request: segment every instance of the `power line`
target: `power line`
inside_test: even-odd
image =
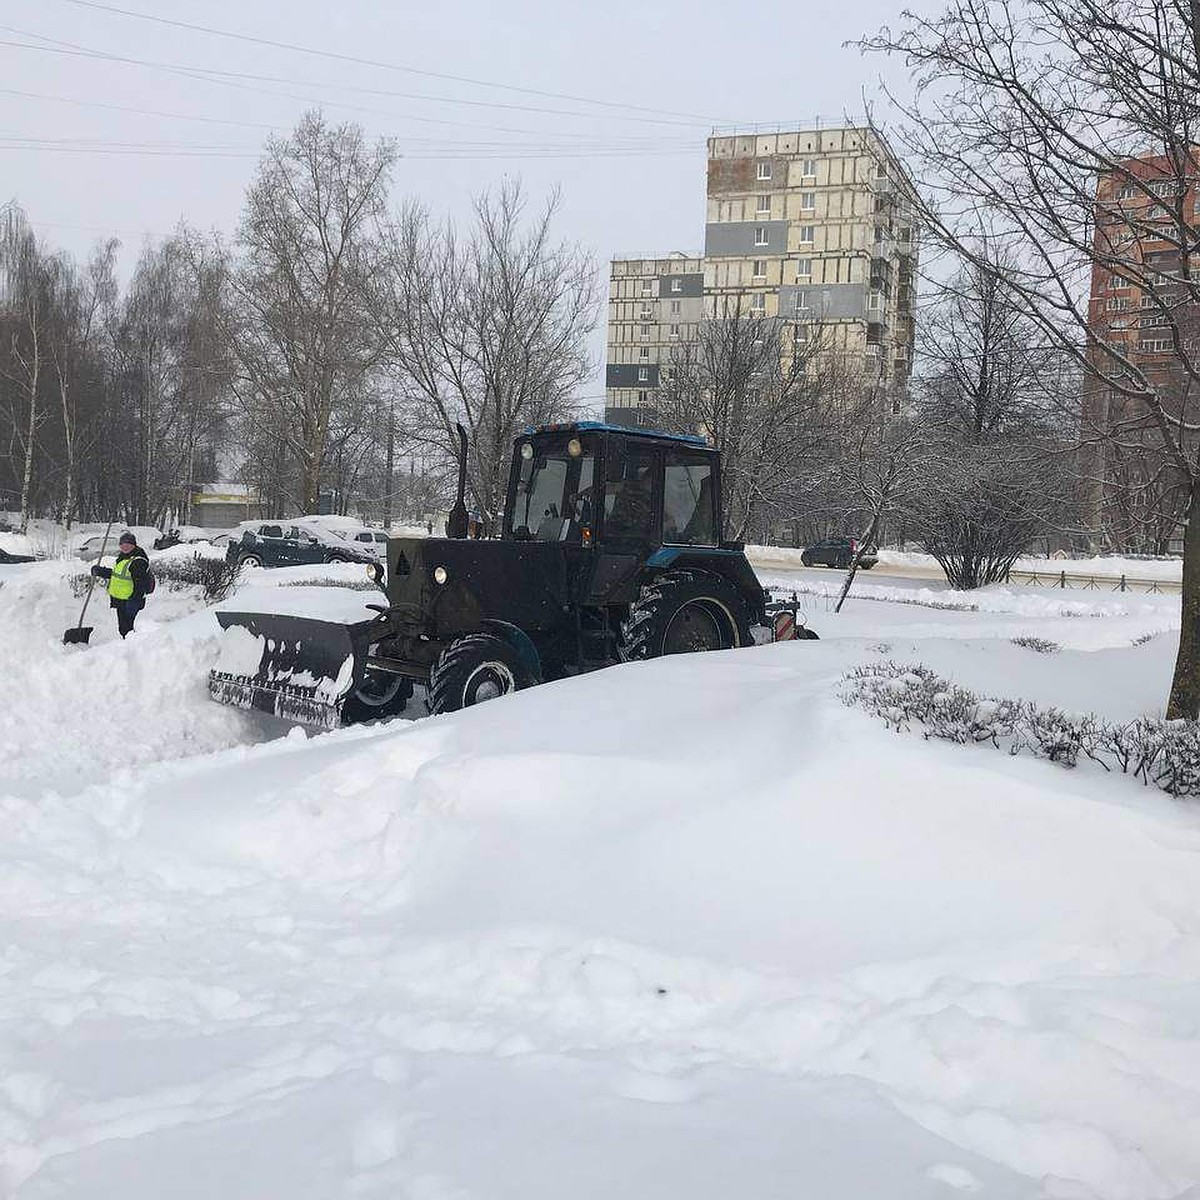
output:
[[[278,127],[268,124],[144,109],[101,102],[0,87],[0,94],[131,114],[176,120],[205,122],[259,130],[273,131]],[[525,133],[539,140],[534,142],[504,141],[449,141],[444,138],[419,137],[405,134],[394,135],[393,140],[408,145],[455,149],[523,149],[536,148],[542,150],[561,148],[565,150],[574,148],[578,143],[573,141],[557,141],[540,131],[503,130],[503,132]],[[590,143],[590,148],[597,151],[612,150],[645,151],[649,153],[667,152],[692,148],[689,143],[612,138]],[[465,129],[490,128],[486,126],[464,125]],[[60,139],[66,141],[78,141],[82,139]]]
[[[224,38],[353,64],[529,95],[643,113],[651,113],[684,118],[706,124],[720,123],[711,118],[685,113],[518,86],[343,54],[171,19],[100,3],[95,0],[60,0],[76,6],[153,23]]]
[[[137,115],[188,121],[219,124],[270,131],[276,127],[269,124],[151,110],[119,105],[98,101],[73,98],[0,87],[0,94],[10,95],[26,99],[33,99],[101,109]]]
[[[251,87],[241,81],[339,90],[389,98],[531,113],[587,120],[607,119],[633,123],[694,127],[707,122],[615,114],[591,114],[534,106],[426,95],[337,83],[316,82],[247,72],[237,72],[133,57],[99,50],[10,26],[0,26],[6,32],[22,37],[29,37],[45,44],[0,40],[0,45],[17,48],[118,63],[159,70],[210,83],[217,83],[284,99],[292,99],[311,104],[331,103],[341,107],[376,113],[383,111],[348,104],[343,101],[324,101]],[[402,119],[441,124],[460,124],[447,120],[406,114],[384,113]],[[515,132],[534,132],[526,130],[504,130],[499,127],[490,127],[498,131]]]

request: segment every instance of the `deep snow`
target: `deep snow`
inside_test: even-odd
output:
[[[192,594],[159,592],[125,645],[101,606],[92,648],[62,648],[61,631],[79,615],[60,563],[7,568],[0,585],[0,660],[20,702],[0,715],[0,1038],[0,1193],[15,1200],[185,1197],[644,1198],[1081,1197],[1157,1200],[1200,1188],[1200,811],[1122,779],[892,734],[836,699],[841,672],[868,656],[921,661],[971,686],[1125,716],[1162,707],[1179,601],[1145,596],[1071,616],[1049,609],[964,612],[857,599],[837,618],[815,597],[809,618],[824,640],[632,665],[548,686],[453,717],[397,722],[312,737],[207,701],[203,676],[218,650],[213,617]],[[254,572],[227,605],[354,615],[371,593],[289,584],[321,571]],[[1042,656],[1009,641],[1031,633],[1064,647]]]

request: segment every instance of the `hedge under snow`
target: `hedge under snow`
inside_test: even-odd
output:
[[[1126,724],[1110,724],[1091,714],[1072,713],[1053,707],[1040,707],[1029,701],[980,697],[969,690],[941,678],[922,664],[905,665],[890,661],[861,666],[845,676],[844,702],[870,710],[898,732],[919,725],[924,736],[959,743],[987,743],[1015,754],[1025,751],[1067,767],[1076,767],[1081,757],[1110,770],[1133,775],[1175,796],[1200,796],[1200,722],[1142,717]]]

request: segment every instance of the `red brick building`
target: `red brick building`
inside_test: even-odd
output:
[[[1200,391],[1190,379],[1185,363],[1200,363],[1200,295],[1193,277],[1200,266],[1200,184],[1193,166],[1181,168],[1162,156],[1129,160],[1097,182],[1093,265],[1087,320],[1097,343],[1105,343],[1121,356],[1116,358],[1094,343],[1089,352],[1094,369],[1085,383],[1082,408],[1083,472],[1089,483],[1089,516],[1105,547],[1121,551],[1164,552],[1178,540],[1185,501],[1181,477],[1164,452],[1159,424],[1145,401],[1126,395],[1112,382],[1146,383],[1161,402],[1168,422],[1194,447],[1200,439],[1181,426],[1200,423]]]

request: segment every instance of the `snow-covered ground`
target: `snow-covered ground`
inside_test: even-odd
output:
[[[1021,588],[989,593],[977,612],[856,598],[836,617],[813,595],[808,618],[823,640],[630,665],[546,686],[463,714],[309,735],[207,701],[203,678],[218,649],[213,616],[192,593],[159,590],[125,644],[101,602],[88,649],[61,646],[62,630],[79,617],[64,563],[33,563],[0,574],[0,659],[13,703],[0,707],[0,1046],[0,1195],[18,1200],[385,1197],[419,1200],[604,1198],[1020,1198],[1164,1200],[1200,1190],[1200,810],[1120,778],[890,733],[836,697],[842,672],[867,659],[919,660],[972,688],[1125,717],[1161,709],[1173,654],[1178,598],[1096,599],[1069,611]],[[372,594],[319,586],[321,578],[361,579],[361,567],[253,572],[226,605],[355,616]],[[1042,655],[1009,640],[1032,634],[1062,648]]]
[[[1075,558],[1051,558],[1024,556],[1015,561],[1014,570],[1021,572],[1033,572],[1049,576],[1065,572],[1070,576],[1094,577],[1098,580],[1119,580],[1123,575],[1130,579],[1177,583],[1181,580],[1182,560],[1178,558],[1146,559],[1115,556],[1098,556]],[[920,552],[883,548],[878,553],[877,573],[944,578],[944,573],[933,556]],[[788,547],[747,545],[746,554],[756,566],[766,569],[799,569],[803,550]]]

